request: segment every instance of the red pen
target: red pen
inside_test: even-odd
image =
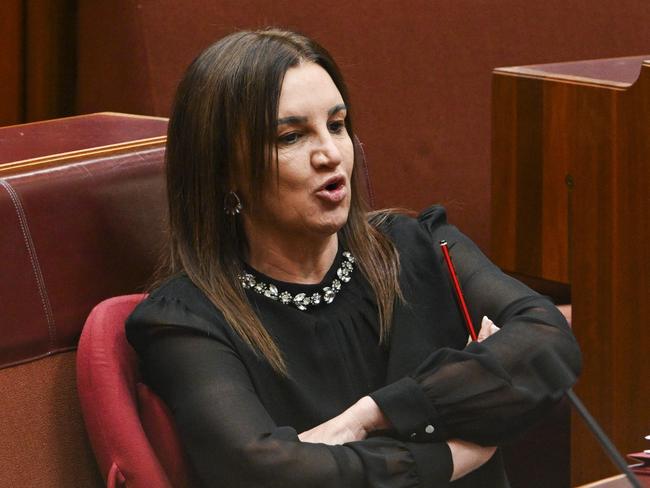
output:
[[[440,240],[440,246],[447,266],[460,308],[462,314],[468,331],[473,341],[477,341],[477,336],[465,301],[455,269],[452,262],[447,243],[445,240]]]

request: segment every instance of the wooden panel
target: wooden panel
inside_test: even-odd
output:
[[[613,430],[616,415],[615,394],[620,394],[621,382],[617,384],[612,365],[615,346],[614,328],[617,322],[612,315],[611,281],[612,275],[611,249],[613,237],[612,221],[614,202],[611,154],[604,136],[611,131],[612,98],[595,89],[586,87],[584,91],[572,90],[577,102],[573,123],[582,130],[572,132],[575,142],[570,171],[574,184],[571,193],[571,268],[573,327],[583,350],[583,372],[576,390],[593,414],[601,423],[619,449],[624,449],[617,432]],[[573,483],[582,483],[616,473],[614,469],[582,422],[576,417],[572,437],[572,455],[574,460],[573,471]]]
[[[542,207],[541,218],[542,238],[539,242],[544,242],[544,249],[540,253],[540,267],[537,272],[547,280],[565,283],[569,281],[568,253],[569,235],[568,207],[569,203],[569,189],[566,184],[573,140],[565,129],[571,122],[569,114],[575,113],[572,106],[573,101],[565,87],[558,87],[550,93],[545,86],[543,96],[543,127],[542,134],[543,162],[541,200]],[[553,110],[556,106],[565,107],[565,110]]]
[[[613,142],[614,155],[617,159],[616,176],[613,189],[616,201],[613,242],[611,251],[613,275],[611,286],[613,307],[615,346],[613,364],[615,378],[626,378],[621,385],[622,397],[630,400],[630,405],[618,402],[613,430],[618,433],[625,451],[637,451],[649,446],[639,438],[638,428],[642,425],[644,436],[650,432],[650,389],[642,372],[647,370],[648,361],[647,354],[650,349],[650,336],[647,329],[650,321],[650,132],[650,65],[647,61],[643,65],[639,81],[619,97],[617,108],[616,138]],[[630,422],[628,417],[636,421]]]
[[[637,57],[566,65],[567,76],[563,77],[561,65],[495,69],[493,99],[494,116],[492,210],[493,247],[495,260],[507,270],[547,280],[567,281],[571,286],[574,330],[583,350],[584,368],[576,390],[622,453],[643,450],[643,437],[649,429],[647,414],[650,409],[650,389],[643,385],[645,356],[650,347],[650,339],[644,329],[650,321],[650,187],[650,64]],[[615,469],[578,418],[572,424],[572,479],[574,484],[586,483],[615,473]],[[611,77],[620,69],[620,76],[613,79],[587,79],[583,74],[604,73]],[[630,86],[631,74],[640,68],[639,80]],[[505,181],[516,186],[502,191]]]
[[[561,99],[565,94],[546,91],[541,83],[531,83],[528,79],[511,76],[495,77],[493,88],[492,230],[492,258],[504,270],[522,275],[568,284],[568,225],[567,214],[568,196],[564,180],[567,172],[567,145],[571,143],[562,127],[565,122],[560,113],[548,109],[547,98]]]
[[[22,121],[23,113],[23,95],[22,86],[23,76],[22,53],[23,25],[23,0],[2,0],[2,13],[0,17],[0,64],[0,108],[0,125],[14,124]]]
[[[49,119],[72,114],[74,110],[74,94],[76,55],[76,33],[75,0],[49,0],[45,2],[37,0],[25,0],[26,16],[25,88],[26,94],[25,121]]]
[[[622,56],[647,49],[650,14],[647,0],[546,0],[542,2],[515,0],[480,0],[450,1],[436,0],[386,1],[368,0],[324,2],[320,0],[277,0],[273,1],[209,0],[78,0],[79,12],[78,113],[111,110],[160,115],[168,114],[173,92],[185,66],[204,47],[233,30],[274,25],[291,27],[316,38],[334,55],[349,83],[356,131],[364,144],[378,207],[401,206],[418,209],[439,201],[448,207],[450,220],[476,241],[485,251],[489,250],[490,73],[494,67],[596,57]]]

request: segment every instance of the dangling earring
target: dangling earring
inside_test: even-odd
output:
[[[224,201],[224,210],[227,215],[234,216],[241,213],[243,207],[240,200],[238,196],[234,191],[230,191],[230,192],[226,194]]]

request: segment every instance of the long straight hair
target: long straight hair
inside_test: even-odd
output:
[[[354,141],[348,92],[339,69],[327,51],[312,40],[296,33],[274,29],[233,33],[210,46],[191,63],[178,87],[169,123],[166,156],[167,190],[170,226],[168,251],[159,271],[159,279],[182,272],[211,300],[237,334],[258,354],[264,357],[278,373],[287,374],[287,368],[280,350],[253,310],[239,281],[247,251],[247,240],[239,217],[224,213],[224,204],[231,189],[237,184],[254,203],[259,200],[265,185],[274,184],[269,179],[271,164],[277,164],[277,114],[282,82],[288,69],[304,62],[315,62],[328,73],[341,94],[348,111],[345,128]],[[380,342],[388,339],[395,299],[401,296],[398,279],[399,258],[393,244],[367,220],[368,207],[362,195],[363,175],[359,167],[360,150],[355,143],[349,217],[339,233],[376,295],[380,327]]]

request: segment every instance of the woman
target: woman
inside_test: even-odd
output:
[[[381,212],[370,220],[360,192],[362,184],[350,115],[350,102],[341,74],[328,53],[311,40],[290,32],[268,30],[232,34],[210,47],[193,62],[179,86],[169,126],[167,172],[171,232],[165,281],[131,314],[126,333],[141,358],[145,379],[170,407],[193,469],[204,486],[410,487],[453,486],[508,486],[501,460],[492,447],[512,438],[549,408],[555,395],[546,393],[528,359],[544,346],[552,349],[577,372],[580,354],[565,321],[552,304],[494,268],[471,241],[446,222],[444,210],[434,206],[416,218]],[[466,346],[467,338],[436,243],[448,240],[473,317],[490,316],[503,327],[498,333]]]

